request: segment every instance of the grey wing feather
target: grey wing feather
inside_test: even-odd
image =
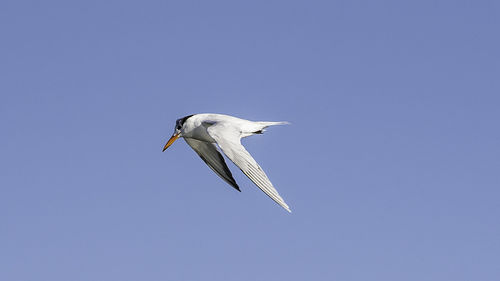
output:
[[[190,138],[183,138],[187,143],[201,158],[215,173],[223,179],[229,184],[237,190],[241,191],[225,162],[223,157],[214,144],[197,140]]]
[[[270,181],[265,173],[258,164],[243,146],[240,142],[240,136],[238,132],[227,127],[215,125],[207,129],[207,130],[211,137],[215,139],[217,143],[226,156],[236,165],[240,168],[241,171],[265,193],[277,203],[288,211],[291,212],[290,208],[281,197]]]

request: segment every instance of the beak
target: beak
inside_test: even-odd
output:
[[[170,146],[179,138],[180,134],[173,134],[164,147],[163,150],[164,151]]]

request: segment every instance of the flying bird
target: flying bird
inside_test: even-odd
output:
[[[252,182],[277,203],[291,213],[291,211],[289,207],[282,198],[272,184],[263,170],[244,147],[241,143],[242,138],[257,134],[262,134],[268,126],[287,124],[287,122],[255,122],[231,116],[219,114],[197,114],[186,116],[177,120],[173,134],[164,147],[163,152],[179,138],[182,137],[187,143],[216,174],[237,190],[240,191],[240,189],[217,147],[218,146],[222,151]]]

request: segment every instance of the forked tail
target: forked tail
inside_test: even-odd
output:
[[[290,123],[286,121],[274,122],[267,122],[263,121],[265,122],[257,122],[260,124],[265,128],[269,126],[278,125],[286,125],[290,124]]]
[[[270,126],[279,125],[283,125],[290,124],[290,123],[285,121],[277,122],[269,122],[263,121],[261,122],[256,122],[256,123],[261,126],[256,130],[252,133],[257,134],[261,134],[266,130],[264,129]]]

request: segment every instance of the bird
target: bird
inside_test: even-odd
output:
[[[251,121],[232,116],[221,114],[203,113],[185,116],[176,120],[174,132],[163,148],[163,152],[175,142],[179,138],[183,138],[186,142],[217,175],[238,191],[241,191],[218,148],[258,187],[267,195],[287,211],[291,212],[290,208],[282,198],[271,182],[266,174],[259,165],[241,143],[241,139],[250,136],[263,133],[268,126],[290,124],[287,122],[271,122]]]

